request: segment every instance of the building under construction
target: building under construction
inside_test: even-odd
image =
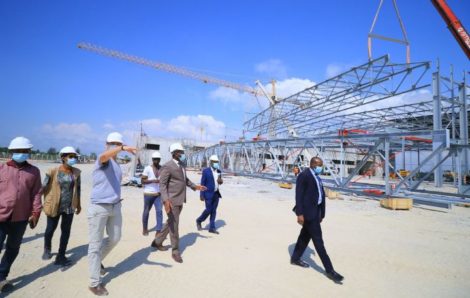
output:
[[[394,6],[403,34],[403,40],[395,40],[375,34],[373,30],[383,1],[381,1],[369,35],[369,61],[286,98],[272,102],[270,106],[244,123],[245,137],[242,141],[215,145],[191,155],[191,165],[199,167],[206,165],[208,156],[218,154],[225,170],[236,174],[290,182],[294,182],[297,171],[309,166],[310,157],[318,156],[323,158],[325,179],[331,188],[364,195],[410,197],[417,202],[448,207],[453,203],[465,201],[470,197],[468,112],[469,88],[466,82],[466,74],[455,76],[451,66],[448,74],[443,74],[438,61],[435,66],[428,62],[411,63],[409,44],[395,1]],[[372,59],[372,41],[374,37],[406,45],[407,63],[392,63],[386,55],[376,59]],[[468,34],[444,1],[432,1],[466,54],[470,59],[470,44]],[[381,178],[369,180],[373,176]]]
[[[115,58],[169,72],[263,97],[269,101],[269,107],[244,122],[243,138],[234,142],[224,142],[199,150],[190,150],[189,166],[204,167],[210,155],[217,154],[221,160],[223,171],[235,174],[276,180],[283,182],[294,182],[296,173],[309,165],[311,157],[320,156],[324,162],[325,184],[332,188],[364,195],[411,197],[417,202],[446,206],[470,199],[469,158],[468,87],[465,74],[454,74],[452,67],[441,67],[438,62],[410,62],[410,45],[395,0],[392,0],[403,37],[399,40],[374,33],[374,28],[384,0],[381,0],[368,36],[368,61],[351,69],[285,98],[278,98],[274,91],[269,94],[258,80],[255,88],[200,74],[193,71],[81,42],[79,48]],[[470,58],[470,37],[444,0],[431,0],[465,53]],[[372,57],[372,42],[375,38],[401,44],[406,47],[406,63],[393,63],[387,55],[377,58]]]
[[[203,166],[211,153],[222,157],[224,169],[237,174],[283,181],[295,181],[294,167],[306,168],[311,157],[320,156],[324,162],[327,185],[341,190],[369,194],[380,194],[397,196],[412,195],[416,198],[438,202],[448,201],[449,197],[468,197],[469,186],[466,179],[468,172],[468,98],[465,76],[459,81],[455,80],[452,73],[444,77],[438,67],[432,74],[430,62],[396,64],[389,61],[386,55],[356,67],[286,98],[264,110],[245,122],[245,134],[255,136],[249,140],[215,145],[191,155],[191,165]],[[382,184],[368,184],[361,176],[383,176]],[[433,178],[436,189],[431,192],[420,187],[429,177]],[[450,166],[446,173],[451,179],[444,190],[444,165]],[[397,105],[393,103],[409,97],[413,103]],[[406,163],[410,159],[420,158],[419,162]],[[423,91],[432,88],[432,93]],[[416,101],[421,96],[423,101]],[[274,134],[275,138],[268,137]]]

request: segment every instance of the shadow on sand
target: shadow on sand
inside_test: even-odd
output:
[[[22,244],[33,241],[40,238],[44,238],[44,233],[36,233],[35,235],[27,237],[23,237],[22,242]]]
[[[323,274],[325,271],[323,268],[316,264],[314,260],[310,257],[315,255],[314,249],[313,251],[308,245],[302,257],[300,258],[304,261],[312,268],[318,272]],[[296,243],[294,243],[288,246],[289,260],[290,262],[290,256],[292,256]]]
[[[216,220],[215,222],[215,226],[217,230],[224,227],[225,225],[226,227],[226,222],[223,220]],[[209,222],[204,228],[205,230],[209,230]]]
[[[191,246],[194,245],[198,237],[199,238],[209,238],[207,237],[195,232],[191,232],[193,233],[189,233],[180,238],[179,247],[179,249],[180,253],[184,253],[183,252],[186,248]]]
[[[54,264],[54,259],[51,259],[49,264],[29,274],[17,277],[11,281],[13,287],[11,291],[3,292],[0,295],[1,296],[5,297],[13,293],[17,290],[22,288],[33,282],[37,279],[44,276],[48,275],[56,271],[61,270],[67,269],[71,267],[75,264],[83,257],[87,255],[87,249],[88,245],[82,245],[71,249],[66,252],[73,264],[71,266],[63,268],[63,267]]]
[[[113,267],[108,267],[107,269],[108,273],[104,276],[103,281],[105,284],[127,272],[132,271],[138,267],[143,264],[153,265],[157,265],[166,268],[172,267],[173,266],[168,264],[162,263],[149,261],[148,258],[151,253],[154,252],[154,249],[150,247],[145,247],[135,252],[131,255]]]

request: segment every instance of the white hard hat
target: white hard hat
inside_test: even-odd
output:
[[[78,154],[75,149],[71,146],[65,146],[67,147],[63,147],[59,152],[60,155],[65,154],[74,154],[78,155]]]
[[[175,143],[171,145],[170,146],[170,153],[174,153],[173,152],[178,150],[180,151],[184,151],[184,149],[182,145],[180,144],[182,143]]]
[[[162,157],[159,151],[157,151],[152,154],[152,159],[159,158],[161,159]]]
[[[120,133],[116,132],[111,132],[113,133],[108,134],[107,139],[107,143],[116,142],[123,144],[123,137]]]
[[[218,163],[219,160],[217,155],[214,155],[210,156],[209,160],[212,161],[217,161]]]
[[[30,140],[24,137],[15,137],[10,143],[8,147],[9,150],[20,149],[29,149],[33,148],[33,144],[30,141]]]

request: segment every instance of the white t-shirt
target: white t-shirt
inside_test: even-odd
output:
[[[160,192],[160,188],[159,183],[150,183],[148,184],[144,184],[144,193],[153,194]],[[154,180],[160,177],[155,177],[155,174],[151,165],[145,167],[143,172],[142,175],[142,176],[146,176],[148,180]]]
[[[214,180],[215,186],[214,192],[215,190],[216,192],[219,188],[218,182],[217,182],[219,175],[219,174],[216,169],[215,169],[211,167],[212,172]]]
[[[319,184],[319,179],[320,179],[311,168],[310,170],[316,182],[318,190],[319,196],[318,200],[318,204],[319,206],[322,202],[322,188],[320,182]]]

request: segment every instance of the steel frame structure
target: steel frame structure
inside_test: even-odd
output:
[[[244,129],[246,133],[265,135],[274,131],[277,137],[287,137],[291,135],[290,130],[294,130],[298,136],[304,137],[318,134],[316,128],[328,119],[347,115],[353,108],[356,112],[365,106],[430,86],[430,84],[425,82],[424,78],[430,66],[429,62],[402,64],[390,63],[388,54],[356,67],[279,101],[276,105],[271,106],[245,122]]]
[[[274,180],[296,182],[292,169],[295,165],[301,169],[307,167],[311,157],[318,156],[324,160],[325,184],[339,190],[367,195],[367,190],[379,190],[385,196],[410,196],[422,202],[446,204],[470,200],[470,185],[465,182],[469,173],[468,108],[468,95],[465,74],[462,81],[455,82],[452,69],[449,77],[442,76],[438,62],[437,70],[426,77],[431,62],[396,64],[389,62],[387,55],[361,65],[284,99],[264,110],[245,123],[245,132],[259,135],[276,135],[272,138],[256,138],[252,141],[245,140],[229,143],[223,143],[189,154],[189,165],[197,167],[206,166],[209,155],[218,154],[224,171],[240,175]],[[360,182],[355,178],[363,171],[366,164],[378,160],[383,170],[383,179],[380,185]],[[395,155],[421,151],[429,153],[417,164],[407,165],[404,157],[401,164],[396,164]],[[453,190],[445,192],[441,188],[443,184],[443,165],[448,159],[452,159]],[[397,105],[394,100],[398,94],[412,98],[412,103]],[[432,86],[432,92],[422,93],[427,96],[420,102],[413,100],[419,95],[415,91]],[[434,173],[435,191],[420,187]],[[345,169],[346,156],[357,156],[349,173]],[[337,133],[344,129],[359,130],[363,133],[346,135]],[[340,162],[333,160],[331,152],[338,152]],[[406,177],[400,175],[400,169],[407,169],[409,173]],[[378,108],[372,105],[380,101],[382,107]],[[392,175],[399,180],[392,180]]]
[[[361,135],[339,136],[318,136],[306,138],[295,138],[223,143],[189,154],[189,165],[200,168],[207,166],[209,157],[214,154],[219,156],[223,170],[233,174],[285,182],[295,182],[296,178],[292,170],[292,164],[288,160],[293,160],[301,170],[308,166],[308,156],[318,156],[324,160],[326,176],[322,177],[327,186],[338,190],[368,195],[368,190],[379,190],[386,196],[416,197],[423,201],[438,201],[445,204],[464,202],[470,199],[470,195],[438,191],[430,192],[418,187],[428,178],[432,171],[448,159],[453,156],[458,158],[463,150],[468,150],[469,146],[450,143],[448,130],[435,131],[427,130],[423,131],[386,133]],[[433,144],[421,144],[421,149],[431,152],[422,162],[410,169],[410,174],[402,178],[398,167],[391,161],[391,154],[402,150],[403,142],[410,150],[422,139],[429,139],[440,144],[437,148],[433,149]],[[361,159],[357,161],[355,168],[344,178],[336,173],[327,152],[333,148],[344,151],[344,144],[361,152]],[[367,162],[376,157],[383,162],[385,171],[383,184],[371,184],[353,181]],[[434,157],[444,154],[439,163],[434,164]],[[427,166],[433,169],[422,176],[422,169]],[[390,173],[394,173],[397,179],[390,179]],[[427,193],[428,199],[422,197],[422,193]],[[463,175],[461,169],[458,175]]]

